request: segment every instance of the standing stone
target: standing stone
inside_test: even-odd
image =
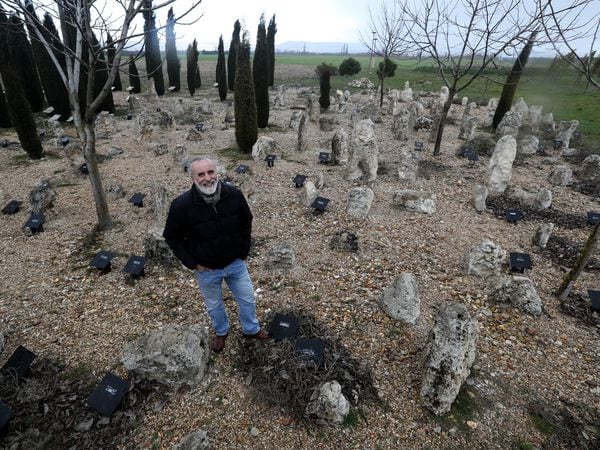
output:
[[[343,394],[340,384],[335,380],[324,383],[314,390],[311,396],[310,400],[305,409],[305,415],[309,416],[314,415],[327,422],[338,423],[342,423],[350,410],[350,406],[348,401]]]
[[[95,124],[96,138],[101,139],[108,139],[112,137],[117,131],[116,122],[115,116],[107,111],[101,111],[96,117]]]
[[[577,171],[578,186],[586,191],[597,194],[600,193],[600,155],[596,154],[592,154],[584,159],[581,164],[581,168]]]
[[[404,141],[408,140],[409,136],[410,120],[410,113],[408,109],[405,105],[401,105],[394,110],[393,121],[393,132],[396,140]]]
[[[401,147],[399,151],[398,179],[401,181],[410,182],[410,183],[415,182],[417,178],[418,168],[420,156],[420,152],[416,151],[403,147]]]
[[[350,191],[346,212],[348,215],[356,217],[366,217],[369,213],[372,202],[374,198],[374,192],[368,187],[356,187]]]
[[[533,131],[538,131],[541,123],[543,106],[535,105],[531,105],[529,108],[529,113],[527,121],[530,124]]]
[[[285,242],[274,244],[270,249],[267,258],[267,265],[270,269],[287,271],[293,269],[295,265],[295,253],[290,243]]]
[[[516,138],[518,134],[519,129],[522,124],[522,114],[518,112],[512,111],[507,111],[503,117],[496,130],[496,135],[501,137],[509,135]]]
[[[294,110],[292,113],[289,124],[289,128],[297,130],[299,127],[302,116],[306,115],[305,114],[304,111]]]
[[[552,191],[546,188],[541,188],[535,195],[533,200],[533,204],[534,208],[541,210],[548,209],[552,204]]]
[[[488,173],[488,180],[487,184],[488,188],[491,193],[503,193],[512,178],[512,165],[516,156],[516,141],[514,137],[510,135],[506,135],[499,139],[496,144],[494,152],[489,162]]]
[[[492,284],[487,297],[492,301],[499,303],[508,303],[515,307],[535,316],[541,315],[542,311],[542,306],[541,301],[534,286],[532,281],[528,278],[523,276],[510,276],[506,277],[500,277]]]
[[[440,90],[439,99],[440,100],[442,105],[448,100],[449,96],[449,88],[446,86],[441,86]]]
[[[488,188],[484,185],[476,185],[473,189],[473,203],[474,207],[477,212],[482,212],[486,210],[486,203],[488,192]]]
[[[274,153],[277,149],[277,145],[276,141],[272,138],[267,136],[260,136],[252,147],[252,157],[254,161],[263,161],[266,156]]]
[[[276,96],[274,100],[274,105],[276,109],[284,108],[285,107],[287,103],[285,97],[285,85],[281,85],[278,87],[278,91]]]
[[[490,98],[487,105],[486,110],[486,114],[484,120],[484,126],[488,127],[492,126],[493,122],[493,118],[495,114],[497,107],[499,99],[497,98]]]
[[[210,447],[208,438],[206,432],[203,430],[197,430],[185,436],[179,444],[173,446],[171,450],[206,450]]]
[[[549,182],[554,185],[559,186],[566,186],[570,185],[573,181],[573,172],[571,168],[567,166],[556,166],[550,174],[548,178]]]
[[[554,223],[542,223],[537,228],[532,240],[533,245],[535,245],[541,248],[546,248],[549,239],[554,228]]]
[[[377,178],[378,156],[378,147],[374,131],[374,124],[370,119],[366,119],[359,122],[356,126],[352,135],[351,148],[351,154],[345,178],[349,181],[355,181],[365,176],[368,183],[374,182]],[[363,175],[363,166],[366,171]]]
[[[206,328],[196,325],[166,325],[160,330],[153,331],[126,345],[121,360],[126,370],[146,379],[153,380],[171,387],[178,388],[184,385],[195,388],[202,380],[205,374],[210,353],[208,346],[208,334]]]
[[[462,97],[461,102],[461,106],[466,107],[468,104],[468,97],[464,96],[466,97]]]
[[[413,101],[413,90],[410,88],[409,81],[405,81],[404,89],[400,92],[400,100],[403,102],[408,103]]]
[[[431,214],[435,213],[436,209],[435,203],[436,195],[431,193],[412,190],[400,190],[395,193],[393,199],[393,206],[405,210],[427,214]]]
[[[46,179],[39,179],[34,188],[29,194],[30,212],[34,214],[41,214],[53,206],[53,203],[56,198],[57,194],[50,180]]]
[[[435,317],[435,323],[430,333],[427,351],[425,371],[420,393],[423,405],[438,416],[447,413],[456,398],[463,383],[470,374],[470,370],[476,355],[476,344],[478,333],[478,322],[471,317],[466,307],[461,304],[446,302],[441,305]]]
[[[163,236],[164,228],[151,228],[146,233],[144,237],[144,256],[148,259],[152,260],[167,267],[180,267],[181,265],[180,261],[174,255],[170,247],[166,242]]]
[[[306,150],[308,145],[307,140],[307,134],[308,130],[306,124],[306,115],[303,113],[300,118],[298,128],[297,151],[302,152]]]
[[[379,301],[382,308],[387,314],[393,318],[412,325],[416,324],[418,318],[420,314],[420,299],[419,297],[417,283],[413,275],[409,273],[402,273],[394,282],[394,283],[383,291]]]
[[[393,114],[393,111],[397,108],[399,96],[399,91],[395,89],[391,89],[393,90],[390,90],[387,96],[387,113],[389,114]]]
[[[340,127],[335,133],[332,139],[332,159],[333,163],[343,165],[347,164],[348,160],[348,135],[344,129]]]
[[[462,140],[470,141],[474,139],[476,130],[477,129],[479,118],[472,116],[467,119],[462,121],[459,133],[459,139],[464,139]]]
[[[538,137],[532,135],[528,135],[519,140],[517,148],[517,153],[521,155],[534,155],[537,153],[539,146],[539,141]]]
[[[318,100],[318,96],[315,94],[311,94],[308,101],[308,112],[309,120],[314,123],[318,123],[320,116],[320,105]]]
[[[511,111],[515,112],[520,113],[524,121],[528,116],[529,114],[529,108],[525,101],[524,101],[523,97],[519,97],[515,103],[511,108]]]
[[[570,140],[573,134],[576,130],[579,124],[579,120],[572,120],[570,121],[560,121],[556,137],[556,140],[562,141],[562,145],[561,149],[569,149]]]
[[[506,258],[506,252],[497,244],[489,240],[484,240],[478,245],[472,248],[467,256],[467,274],[485,278],[489,276],[498,274],[500,271],[502,263]]]
[[[549,129],[548,130],[553,132],[555,129],[555,122],[553,117],[553,113],[547,113],[549,114],[542,115],[541,121],[541,125],[545,128]]]
[[[306,207],[310,207],[314,201],[318,196],[318,192],[313,182],[309,180],[306,180],[303,186],[302,197],[302,202]]]

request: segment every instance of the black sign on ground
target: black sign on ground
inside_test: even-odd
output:
[[[591,305],[591,309],[600,313],[600,290],[594,290],[588,289],[588,294],[590,299]]]
[[[325,341],[318,339],[314,339],[300,338],[296,340],[295,347],[295,351],[297,355],[304,359],[308,361],[312,361],[318,367],[320,367],[323,361],[324,351],[325,345]]]
[[[144,206],[143,201],[144,197],[145,199],[145,194],[137,192],[129,200],[129,202],[136,206],[140,208]]]
[[[195,127],[196,131],[203,132],[204,130],[204,123],[196,123]]]
[[[4,214],[10,215],[15,214],[19,211],[22,204],[22,201],[12,200],[10,202],[3,207],[2,212]]]
[[[102,251],[98,252],[90,263],[90,266],[95,268],[99,270],[103,274],[107,273],[111,271],[111,261],[114,256],[114,254],[110,252],[102,250]]]
[[[59,139],[61,145],[64,147],[68,144],[70,143],[70,138],[68,136],[64,136]]]
[[[331,153],[327,152],[319,152],[318,159],[320,163],[327,163],[331,161]]]
[[[110,417],[129,390],[129,383],[125,380],[118,376],[108,372],[87,399],[87,403],[90,407],[106,417]]]
[[[296,188],[301,188],[304,184],[304,183],[307,178],[307,176],[305,175],[298,174],[294,177],[293,181],[295,185]]]
[[[20,345],[6,362],[0,371],[5,377],[14,379],[18,383],[21,378],[27,377],[30,373],[30,367],[33,361],[36,357],[36,355],[25,347]]]
[[[248,166],[241,164],[235,169],[235,173],[240,174],[242,174],[247,173],[247,172],[249,168]]]
[[[4,148],[8,148],[9,144],[10,144],[8,140],[6,139],[2,141],[2,147]]]
[[[81,174],[85,175],[89,174],[89,170],[87,164],[85,162],[81,164],[78,169]]]
[[[132,255],[129,259],[125,266],[123,270],[126,273],[130,274],[133,279],[141,277],[145,275],[144,268],[146,260],[144,257],[140,256]]]
[[[505,217],[507,221],[512,223],[516,223],[524,218],[522,211],[518,210],[511,209],[507,209],[505,212]]]
[[[596,225],[600,220],[600,212],[594,211],[589,211],[587,214],[587,220],[589,225]]]
[[[270,154],[266,156],[264,160],[267,162],[267,167],[274,167],[274,162],[276,158],[276,155],[275,155]]]
[[[0,402],[0,432],[1,432],[5,429],[13,415],[12,410],[5,404],[1,401]]]
[[[562,140],[555,139],[553,142],[553,146],[554,150],[558,150],[562,148],[563,142]]]
[[[513,272],[517,272],[524,273],[525,270],[531,270],[532,266],[532,262],[530,257],[528,254],[515,252],[510,252],[510,270]]]
[[[467,153],[467,155],[466,156],[469,162],[472,163],[479,161],[479,156],[475,151],[471,150]]]
[[[424,147],[424,145],[423,141],[415,141],[414,146],[414,150],[418,151],[422,151]]]
[[[295,339],[298,330],[299,324],[299,318],[289,315],[276,314],[271,322],[269,330],[272,337],[276,340],[281,340],[288,339],[292,340]]]
[[[127,117],[126,115],[127,120],[131,120],[132,119],[132,115],[131,113],[127,113]]]
[[[315,199],[311,205],[311,209],[312,208],[318,212],[324,212],[330,200],[326,198],[320,196]]]
[[[44,216],[41,214],[31,214],[31,215],[23,227],[30,230],[33,234],[43,232]]]

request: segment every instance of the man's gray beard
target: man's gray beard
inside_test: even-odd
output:
[[[217,179],[213,185],[214,186],[208,187],[209,188],[203,186],[199,183],[196,183],[196,186],[201,193],[208,196],[212,195],[216,192],[218,185],[218,181]]]

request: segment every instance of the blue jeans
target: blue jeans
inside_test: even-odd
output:
[[[227,335],[229,328],[229,324],[223,301],[222,284],[224,279],[239,306],[239,320],[242,327],[242,332],[249,335],[257,333],[261,328],[256,317],[254,290],[245,262],[240,259],[237,259],[223,269],[206,270],[202,272],[194,271],[200,291],[204,298],[207,311],[211,320],[214,332],[219,336]]]

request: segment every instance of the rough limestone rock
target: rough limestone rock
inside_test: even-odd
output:
[[[318,196],[318,192],[313,182],[309,180],[306,180],[303,186],[302,195],[302,202],[306,207],[310,207],[314,201]]]
[[[107,111],[101,111],[96,117],[95,123],[96,139],[108,139],[112,137],[117,131],[117,123],[114,114],[112,114]]]
[[[378,146],[375,135],[373,122],[368,118],[357,123],[352,135],[351,146],[351,156],[347,166],[346,179],[349,181],[355,181],[364,176],[369,184],[377,179],[378,155]],[[363,166],[365,172],[363,175]]]
[[[300,117],[298,128],[297,143],[297,148],[296,146],[298,152],[302,152],[306,150],[308,146],[307,136],[308,132],[308,129],[306,121],[306,114],[303,113]]]
[[[507,136],[509,135],[515,137],[518,135],[518,131],[522,124],[522,114],[518,112],[507,111],[498,126],[496,130],[496,136]]]
[[[56,199],[57,193],[53,186],[51,181],[47,179],[39,179],[33,190],[29,194],[29,199],[30,205],[29,212],[35,214],[41,214],[53,206],[54,200]]]
[[[185,436],[180,443],[172,447],[172,450],[205,450],[209,448],[209,441],[206,432],[203,430],[198,430]]]
[[[289,124],[289,128],[297,130],[299,126],[301,118],[305,115],[304,111],[296,110],[295,109],[292,113]]]
[[[580,122],[576,120],[572,120],[570,121],[560,121],[558,127],[557,135],[556,136],[556,140],[562,141],[561,149],[569,148],[570,140],[573,134],[576,130]]]
[[[380,300],[380,305],[385,312],[393,318],[412,325],[416,324],[418,318],[420,314],[420,301],[416,279],[409,273],[402,273],[394,282],[394,283],[383,291]]]
[[[399,161],[398,168],[398,180],[411,183],[416,181],[417,179],[418,170],[421,153],[402,146],[398,152],[398,157]]]
[[[138,116],[138,125],[141,131],[146,128],[154,128],[162,130],[174,130],[175,126],[175,121],[172,112],[158,108],[159,110],[144,109]]]
[[[467,274],[482,277],[486,277],[498,274],[500,271],[502,263],[506,258],[506,252],[497,244],[489,240],[484,240],[478,245],[472,248],[467,256]]]
[[[600,194],[600,155],[594,154],[585,158],[581,164],[580,169],[577,173],[578,185],[583,187],[590,192]]]
[[[333,250],[345,251],[350,252],[354,252],[358,251],[358,237],[354,233],[347,231],[339,231],[335,233],[330,242],[330,248]]]
[[[423,405],[438,416],[447,413],[456,398],[463,383],[469,375],[476,355],[476,343],[478,335],[478,322],[472,318],[464,305],[448,302],[442,304],[436,314],[434,325],[430,333],[426,356],[425,371],[420,393]]]
[[[343,394],[339,383],[335,380],[324,383],[312,393],[310,400],[305,409],[305,414],[308,416],[314,415],[327,422],[338,423],[342,423],[349,412],[350,406],[348,401]]]
[[[286,242],[281,242],[273,245],[269,250],[267,258],[267,266],[272,269],[277,270],[289,270],[294,268],[295,264],[295,253],[291,245]]]
[[[180,261],[176,258],[168,244],[166,242],[163,236],[163,228],[152,228],[147,231],[144,237],[144,255],[145,257],[168,267],[180,267],[181,265]]]
[[[526,122],[530,124],[533,131],[537,131],[539,130],[542,118],[542,114],[543,106],[535,105],[531,105],[529,108],[529,113]]]
[[[487,186],[490,193],[503,193],[510,181],[512,176],[512,167],[516,154],[516,139],[512,136],[508,135],[500,138],[496,144],[495,149],[489,162],[488,171],[488,179]]]
[[[482,212],[486,210],[486,202],[488,194],[488,188],[484,185],[477,185],[473,187],[473,206],[477,212]]]
[[[553,169],[548,178],[548,181],[552,184],[556,186],[567,186],[573,183],[573,172],[571,168],[567,166],[558,166]]]
[[[366,217],[370,210],[374,197],[374,191],[368,187],[358,187],[351,190],[349,196],[346,211],[348,215],[356,217]]]
[[[318,100],[318,96],[315,94],[310,94],[308,101],[308,105],[307,107],[308,111],[308,115],[310,122],[318,123],[320,118],[320,105]]]
[[[126,345],[121,360],[126,370],[146,379],[153,380],[174,388],[178,388],[184,385],[194,387],[200,383],[205,375],[210,352],[208,345],[208,331],[200,325],[166,325],[160,330],[153,331]]]
[[[521,155],[534,155],[537,153],[539,146],[539,140],[536,136],[528,135],[519,140],[517,148],[517,153]]]
[[[332,162],[335,164],[343,165],[347,164],[349,155],[348,146],[348,135],[344,129],[340,127],[335,133],[332,139]]]
[[[393,206],[404,210],[428,214],[434,214],[436,210],[435,200],[436,202],[436,195],[426,192],[411,190],[400,190],[395,193],[393,199]]]
[[[529,113],[529,108],[525,101],[524,101],[523,97],[519,97],[515,103],[511,108],[511,111],[516,112],[521,114],[523,118],[527,117]]]
[[[403,104],[394,109],[393,116],[393,123],[392,130],[394,134],[395,140],[406,141],[410,138],[410,124],[411,116],[407,106]]]
[[[554,228],[554,223],[543,223],[538,226],[532,239],[532,243],[537,246],[541,248],[546,248],[549,239]]]
[[[459,139],[464,139],[462,140],[470,141],[474,139],[479,121],[478,117],[472,116],[462,121],[459,133]]]
[[[252,148],[252,157],[254,161],[263,161],[267,155],[275,153],[277,149],[277,145],[276,141],[272,138],[267,136],[260,136],[255,143]]]
[[[517,186],[512,186],[506,190],[506,194],[510,197],[517,200],[522,204],[538,210],[548,209],[552,203],[552,192],[546,188],[542,188],[536,192],[529,192]]]
[[[492,285],[488,294],[488,299],[497,303],[507,303],[532,315],[537,316],[541,315],[542,311],[542,306],[541,301],[534,286],[532,281],[528,278],[523,276],[509,276],[507,277],[499,277]]]

